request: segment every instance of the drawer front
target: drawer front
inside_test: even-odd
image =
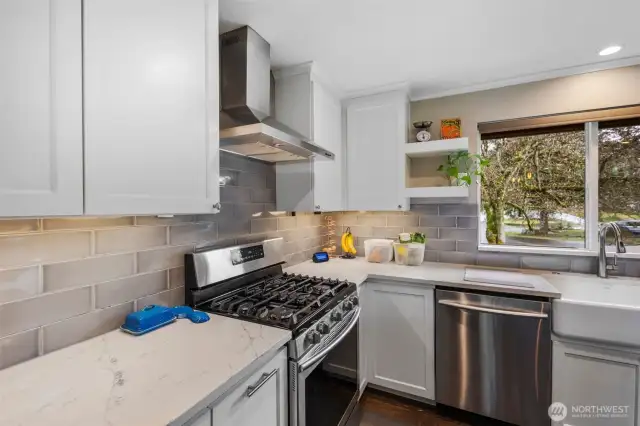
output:
[[[213,426],[220,426],[224,425],[245,426],[256,425],[267,426],[287,426],[287,412],[288,388],[286,362],[287,362],[286,349],[282,349],[272,360],[240,384],[213,406]]]

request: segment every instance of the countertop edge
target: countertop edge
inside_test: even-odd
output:
[[[441,287],[485,291],[490,291],[498,293],[524,295],[543,297],[558,299],[562,296],[560,292],[545,291],[535,289],[515,287],[511,287],[486,283],[465,283],[449,281],[441,281],[429,279],[420,279],[408,277],[401,277],[392,275],[376,274],[368,274],[362,282],[372,279],[377,280],[387,280],[412,284],[425,285],[435,287]]]

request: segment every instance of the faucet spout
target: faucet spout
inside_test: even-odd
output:
[[[609,267],[607,264],[606,249],[606,237],[609,230],[613,230],[615,247],[617,253],[626,253],[626,248],[622,240],[621,231],[618,225],[612,221],[608,223],[604,223],[600,226],[599,233],[599,247],[598,272],[598,276],[602,278],[607,278]],[[615,253],[614,256],[614,262],[611,269],[614,269],[617,264],[617,258]]]

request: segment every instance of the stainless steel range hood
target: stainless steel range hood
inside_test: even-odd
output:
[[[220,79],[221,101],[220,124],[220,149],[269,162],[297,161],[311,158],[333,160],[334,154],[309,141],[302,135],[270,117],[272,108],[272,91],[270,61],[270,45],[250,27],[246,26],[220,35]]]

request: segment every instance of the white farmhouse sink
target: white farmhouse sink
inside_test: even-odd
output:
[[[553,301],[553,332],[559,336],[611,343],[619,345],[640,347],[640,279],[614,278],[605,279],[587,277],[568,274],[559,274],[548,280],[562,292],[562,298]]]

